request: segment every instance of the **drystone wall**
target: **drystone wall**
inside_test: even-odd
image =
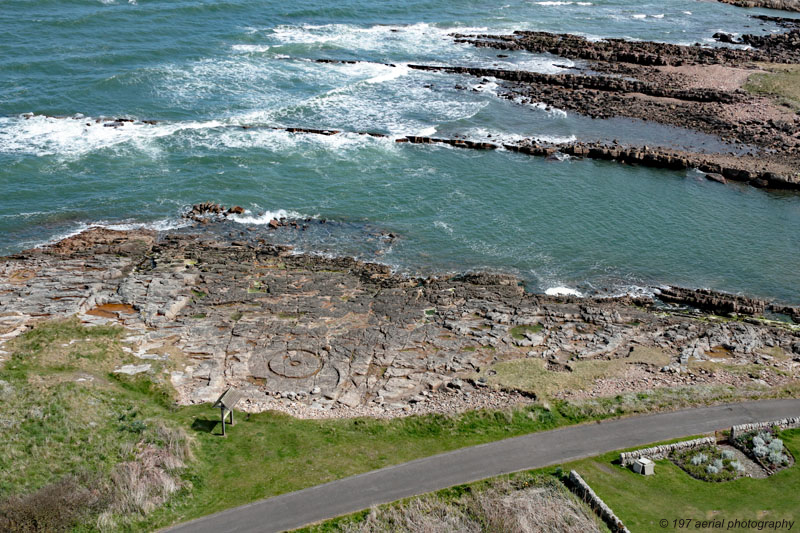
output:
[[[671,444],[661,445],[629,452],[622,452],[620,455],[620,462],[622,466],[628,466],[632,464],[641,457],[646,457],[653,460],[662,459],[674,451],[694,448],[703,446],[716,444],[716,439],[712,436],[686,441],[678,442]]]
[[[800,416],[772,421],[737,425],[731,428],[731,439],[734,439],[741,434],[767,428],[777,427],[781,429],[797,428],[800,427]]]
[[[569,476],[570,487],[576,494],[590,505],[595,511],[606,523],[613,533],[630,533],[627,528],[611,509],[590,487],[575,470],[571,470]]]

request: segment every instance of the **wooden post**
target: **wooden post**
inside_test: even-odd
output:
[[[222,429],[222,436],[226,436],[225,425],[225,409],[224,407],[220,407],[221,411]]]

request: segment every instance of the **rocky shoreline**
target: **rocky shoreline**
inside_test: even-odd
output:
[[[751,8],[757,7],[764,8],[797,12],[800,12],[800,0],[718,0],[718,1],[740,7]]]
[[[741,158],[737,153],[714,154],[715,158],[730,156],[728,167],[746,171],[742,176],[754,185],[794,189],[800,178],[800,115],[771,99],[742,90],[751,74],[762,72],[765,65],[800,63],[800,20],[756,15],[757,20],[776,23],[788,30],[783,33],[764,35],[744,35],[738,39],[720,32],[712,36],[719,41],[744,45],[750,48],[690,46],[611,39],[592,41],[577,35],[522,31],[507,35],[480,35],[452,34],[456,42],[479,47],[510,51],[522,50],[539,54],[545,53],[584,63],[576,67],[578,74],[549,74],[470,67],[411,65],[414,69],[464,74],[485,79],[492,78],[501,83],[500,96],[525,104],[543,105],[595,118],[628,117],[699,131],[716,136],[730,145],[755,147],[757,151]],[[692,153],[689,165],[711,174],[725,174],[720,169],[704,168],[703,154]],[[672,159],[659,157],[666,168],[671,168]],[[670,152],[667,148],[655,146],[655,151]],[[642,147],[629,147],[634,151],[642,151]],[[737,173],[728,171],[728,178]]]
[[[119,324],[127,329],[125,344],[131,362],[116,371],[149,374],[153,379],[170,380],[182,405],[212,401],[228,385],[244,391],[246,411],[280,410],[301,417],[399,416],[414,413],[449,413],[482,407],[499,408],[551,398],[587,399],[624,393],[699,386],[758,387],[768,389],[794,383],[800,372],[800,327],[761,318],[770,303],[707,291],[664,290],[663,301],[681,303],[679,307],[648,299],[586,299],[528,294],[514,277],[496,274],[474,274],[433,278],[410,278],[394,274],[388,267],[349,259],[297,254],[287,247],[221,240],[207,232],[167,235],[141,230],[122,232],[96,228],[47,247],[0,259],[0,341],[5,342],[41,321],[77,316],[86,324]],[[582,373],[585,366],[608,365],[608,373],[594,376],[580,386],[548,395],[532,386],[510,386],[498,381],[506,364],[532,365],[556,379]],[[776,305],[776,309],[800,319],[799,309]],[[687,310],[686,304],[704,308],[706,312]]]

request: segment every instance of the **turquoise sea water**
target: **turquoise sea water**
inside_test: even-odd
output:
[[[495,51],[454,44],[449,33],[505,32],[526,29],[709,45],[713,32],[760,33],[779,30],[749,17],[766,10],[745,10],[713,2],[678,0],[663,2],[599,0],[589,2],[467,1],[312,2],[177,0],[2,0],[0,12],[0,254],[16,251],[98,223],[124,227],[140,223],[160,228],[179,227],[181,209],[206,199],[251,210],[236,226],[262,231],[272,215],[287,214],[332,221],[305,233],[279,232],[277,236],[304,249],[380,260],[410,273],[491,269],[517,273],[536,292],[563,286],[583,293],[618,292],[668,283],[738,292],[800,303],[800,195],[709,183],[693,172],[679,173],[576,160],[555,163],[501,151],[481,153],[442,147],[418,146],[353,135],[321,137],[263,129],[236,129],[241,124],[377,131],[393,136],[420,134],[496,140],[535,136],[545,139],[611,140],[723,150],[713,137],[631,120],[600,121],[500,99],[493,80],[408,70],[407,63],[495,66],[549,72],[568,72],[581,65],[559,58],[516,52],[500,59]],[[159,120],[110,129],[94,122],[99,116]],[[376,63],[322,64],[309,61],[317,58],[358,59]],[[377,243],[371,234],[381,230],[399,235],[391,244]]]

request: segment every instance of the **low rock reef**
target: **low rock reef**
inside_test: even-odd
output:
[[[120,324],[127,330],[126,349],[136,363],[117,370],[125,373],[150,372],[174,385],[181,405],[213,401],[226,387],[233,386],[245,393],[244,409],[251,411],[278,409],[302,417],[397,416],[411,413],[452,412],[481,407],[499,408],[549,398],[585,398],[658,388],[710,384],[775,386],[794,382],[800,371],[800,331],[797,325],[760,318],[771,306],[766,302],[706,291],[664,289],[663,301],[681,303],[681,307],[647,299],[585,299],[529,294],[515,277],[497,274],[468,274],[435,278],[411,278],[394,274],[388,267],[349,259],[299,254],[284,246],[224,241],[208,232],[159,235],[147,230],[118,231],[96,228],[47,247],[0,258],[0,343],[24,332],[39,321],[77,316],[87,324]],[[534,381],[517,386],[501,381],[504,365],[521,363],[542,370],[546,384],[561,376],[582,375],[584,365],[609,370],[551,394]],[[731,316],[726,318],[687,309],[686,304]],[[798,308],[780,307],[774,310],[800,317]],[[210,204],[196,212],[217,212]]]

